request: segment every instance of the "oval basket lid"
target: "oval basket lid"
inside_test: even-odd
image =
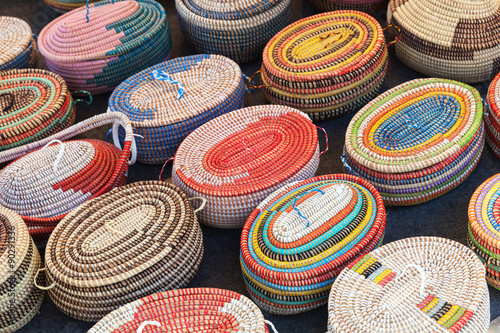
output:
[[[5,16],[0,16],[0,66],[10,61],[15,58],[27,48],[32,38],[32,31],[28,23],[18,18]]]
[[[237,20],[255,16],[268,10],[283,0],[201,0],[181,0],[188,9],[196,15],[211,19],[220,20]]]

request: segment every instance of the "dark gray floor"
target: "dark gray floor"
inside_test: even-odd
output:
[[[449,238],[465,244],[467,229],[467,207],[472,193],[483,181],[500,171],[500,161],[486,148],[477,168],[463,184],[447,194],[428,203],[414,207],[388,208],[388,212],[385,243],[412,236],[437,236]],[[239,244],[240,230],[221,230],[203,227],[205,253],[200,269],[189,287],[215,287],[229,289],[248,296],[241,275],[239,261]],[[61,313],[47,297],[38,315],[19,332],[64,332],[73,333],[86,332],[93,324],[75,320]],[[39,0],[0,0],[0,15],[7,15],[22,18],[30,23],[36,34],[57,15]],[[318,174],[343,173],[340,157],[346,128],[353,114],[317,124],[327,130],[331,149],[322,156]],[[318,309],[294,316],[276,316],[264,313],[265,317],[273,322],[280,333],[309,332],[326,332],[327,322],[327,307],[323,306]],[[182,38],[179,28],[173,0],[160,1],[167,10],[169,25],[172,32],[174,57],[196,54],[195,50]],[[388,72],[382,92],[406,81],[422,76],[401,64],[395,57],[391,55]],[[106,111],[109,94],[94,97],[93,105],[78,104],[78,121]],[[129,182],[150,179],[156,179],[161,167],[136,164],[130,168]],[[305,0],[293,0],[293,20],[312,15],[318,12]],[[490,287],[491,309],[492,319],[500,315],[500,292]],[[265,100],[261,92],[254,92],[246,96],[246,105],[266,104]],[[243,72],[248,75],[252,74],[261,66],[259,61],[242,65]],[[86,136],[104,139],[105,129],[89,132]],[[489,83],[484,83],[475,86],[484,98]],[[384,25],[385,15],[382,11],[376,17]],[[170,175],[169,166],[163,175]]]

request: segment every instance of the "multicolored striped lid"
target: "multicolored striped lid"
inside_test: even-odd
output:
[[[433,237],[416,237],[396,241],[383,246],[351,263],[348,268],[343,270],[333,284],[328,303],[328,332],[351,332],[413,332],[417,333],[438,332],[460,332],[487,333],[489,324],[490,314],[489,294],[483,266],[475,254],[462,244],[448,239]]]
[[[351,175],[337,174],[320,176],[286,185],[271,194],[252,212],[243,229],[241,239],[241,255],[240,260],[246,286],[253,300],[265,311],[277,314],[286,315],[298,313],[313,309],[326,303],[331,285],[340,271],[359,256],[368,253],[381,244],[386,222],[386,214],[382,199],[376,189],[363,179]]]
[[[486,131],[486,139],[491,149],[497,158],[500,158],[500,111],[499,107],[500,103],[500,86],[498,83],[500,79],[500,74],[498,74],[489,85],[486,101],[486,109],[483,117],[485,125]]]
[[[0,70],[4,70],[18,68],[22,67],[12,67],[12,61],[22,54],[34,41],[32,31],[28,23],[18,18],[6,16],[0,16],[0,29],[1,33],[0,38]]]

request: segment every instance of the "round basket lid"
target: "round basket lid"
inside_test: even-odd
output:
[[[489,295],[483,266],[474,253],[463,245],[447,239],[432,237],[419,237],[400,240],[387,244],[354,262],[348,268],[343,270],[332,286],[328,310],[329,314],[328,327],[330,332],[487,332],[489,324]]]
[[[220,55],[197,55],[178,58],[153,66],[131,77],[118,86],[110,97],[109,106],[111,110],[125,113],[135,127],[154,127],[168,125],[186,120],[213,109],[233,96],[241,84],[242,74],[238,65],[230,59]]]
[[[443,161],[464,149],[480,130],[482,122],[483,107],[480,95],[476,89],[456,81],[432,78],[411,80],[380,95],[360,110],[352,119],[346,132],[346,150],[350,157],[362,166],[385,173],[399,173],[420,170]]]
[[[276,105],[264,105],[240,109],[218,117],[201,126],[193,132],[183,141],[175,155],[173,173],[187,186],[203,194],[214,196],[238,196],[253,193],[267,189],[288,179],[304,168],[315,154],[319,154],[318,136],[314,124],[304,113],[292,108]]]
[[[218,20],[236,20],[255,16],[270,9],[282,0],[203,0],[182,0],[184,4],[189,10],[195,14],[206,18]]]
[[[194,331],[192,332],[216,332],[233,332],[264,333],[268,332],[263,316],[259,308],[246,297],[232,291],[212,288],[190,288],[164,292],[146,297],[133,302],[112,312],[90,329],[88,333],[103,333],[118,330],[122,332],[136,332],[140,326],[150,328],[161,325],[161,329],[168,331],[172,330],[180,332]],[[146,320],[152,326],[146,326]]]
[[[27,48],[32,38],[32,32],[28,23],[20,19],[14,17],[0,16],[0,66],[10,61],[15,58]]]

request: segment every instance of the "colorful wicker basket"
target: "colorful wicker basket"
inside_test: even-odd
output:
[[[266,44],[271,38],[288,24],[291,14],[291,0],[175,0],[181,30],[186,39],[194,45],[201,53],[214,54],[220,54],[228,57],[239,63],[248,62],[260,58],[262,51]]]
[[[215,55],[196,55],[171,60],[151,67],[129,78],[115,89],[109,100],[109,110],[121,112],[131,118],[135,132],[141,136],[136,138],[138,150],[138,162],[153,164],[162,164],[168,159],[174,156],[177,149],[186,136],[202,124],[220,115],[243,107],[245,88],[240,68],[235,62],[223,56]],[[125,133],[121,131],[122,141]]]
[[[333,284],[328,302],[328,331],[339,333],[371,332],[398,333],[402,332],[413,333],[449,332],[458,333],[487,333],[490,316],[489,294],[482,265],[473,252],[463,245],[448,239],[433,237],[417,237],[396,241],[381,247],[351,263],[348,268],[344,269]]]
[[[62,76],[66,81],[70,90],[85,90],[95,94],[105,93],[112,90],[131,75],[169,58],[172,45],[165,9],[154,0],[140,0],[136,1],[120,0],[108,0],[90,4],[88,12],[85,7],[75,9],[50,22],[41,32],[38,39],[40,52],[45,57],[48,69]]]
[[[45,70],[31,69],[23,69],[0,72],[0,109],[2,113],[0,117],[0,151],[6,150],[36,141],[69,127],[75,121],[75,103],[68,90],[65,82],[60,76]]]
[[[395,52],[397,56],[403,63],[417,71],[429,76],[447,78],[468,83],[475,83],[490,80],[500,71],[500,36],[498,32],[500,28],[500,4],[495,0],[465,1],[461,0],[453,1],[431,0],[390,0],[387,14],[388,22],[401,28],[401,39],[395,46]]]
[[[36,67],[38,56],[37,45],[30,27],[27,22],[14,17],[0,16],[0,71],[14,69],[32,68]]]
[[[483,117],[485,125],[486,133],[486,141],[496,157],[500,159],[500,111],[499,107],[500,103],[500,85],[498,84],[500,77],[499,73],[493,80],[490,85],[488,91],[486,102],[486,109]]]
[[[45,3],[57,12],[62,13],[64,13],[80,7],[86,6],[88,0],[43,0],[44,4]],[[91,3],[100,1],[102,0],[89,0],[88,2]]]
[[[264,318],[259,308],[246,297],[232,291],[213,288],[190,288],[159,293],[145,297],[120,308],[114,311],[105,317],[90,329],[88,333],[109,333],[114,332],[131,333],[142,332],[142,328],[148,332],[233,332],[256,333],[268,333]]]
[[[50,297],[60,310],[70,316],[84,321],[97,321],[115,309],[139,298],[161,291],[186,287],[197,272],[203,253],[203,236],[192,206],[186,195],[173,185],[157,181],[143,181],[116,188],[110,192],[87,202],[69,213],[57,226],[49,239],[45,253],[46,275]]]
[[[204,197],[207,201],[206,207],[199,215],[200,222],[213,227],[226,228],[241,228],[256,206],[272,192],[288,183],[313,177],[318,167],[320,152],[316,128],[308,117],[300,111],[284,106],[264,105],[240,109],[215,118],[192,132],[181,144],[175,156],[172,173],[172,181],[191,197]]]
[[[324,120],[350,112],[364,105],[376,96],[384,80],[388,62],[388,53],[382,29],[379,23],[372,17],[364,13],[353,11],[338,11],[308,17],[293,23],[281,31],[271,39],[264,50],[262,68],[260,74],[263,84],[256,87],[263,87],[265,95],[271,102],[296,108],[308,114],[314,121]]]
[[[90,118],[42,140],[12,149],[0,152],[0,163],[15,160],[0,171],[0,205],[11,209],[22,216],[30,229],[30,233],[38,245],[42,246],[58,222],[69,212],[84,202],[125,183],[129,159],[134,140],[131,124],[122,113],[107,113]],[[125,126],[127,133],[127,138],[122,150],[106,142],[95,140],[75,140],[62,143],[62,141],[96,127],[102,126],[111,123],[116,130],[119,125]],[[55,145],[49,145],[56,141],[61,144]]]
[[[385,10],[387,7],[388,0],[309,0],[319,11],[326,12],[340,10],[353,10],[365,12],[374,14],[382,10]]]
[[[425,202],[443,194],[457,186],[466,179],[478,163],[484,145],[483,106],[479,92],[470,86],[451,80],[430,78],[432,79],[418,79],[404,83],[382,94],[368,104],[353,117],[346,132],[343,160],[347,172],[365,178],[377,188],[382,196],[386,205],[411,205]]]
[[[25,224],[19,215],[8,209],[0,207],[0,332],[4,333],[11,332],[15,332],[28,323],[37,313],[43,301],[44,292],[36,287],[35,282],[37,274],[41,267],[42,263],[39,253],[31,237]],[[38,278],[39,283],[43,282]]]
[[[376,189],[366,181],[355,176],[339,174],[321,176],[286,185],[269,196],[254,210],[243,228],[241,239],[241,266],[248,291],[257,305],[268,312],[283,315],[295,314],[316,308],[326,303],[332,283],[341,270],[359,256],[368,253],[381,244],[386,222],[386,214],[382,199]]]
[[[486,269],[486,278],[489,284],[500,290],[500,216],[499,212],[500,202],[499,198],[500,194],[500,174],[497,174],[484,182],[474,193],[469,204],[468,215],[469,220],[468,245],[480,258]]]

